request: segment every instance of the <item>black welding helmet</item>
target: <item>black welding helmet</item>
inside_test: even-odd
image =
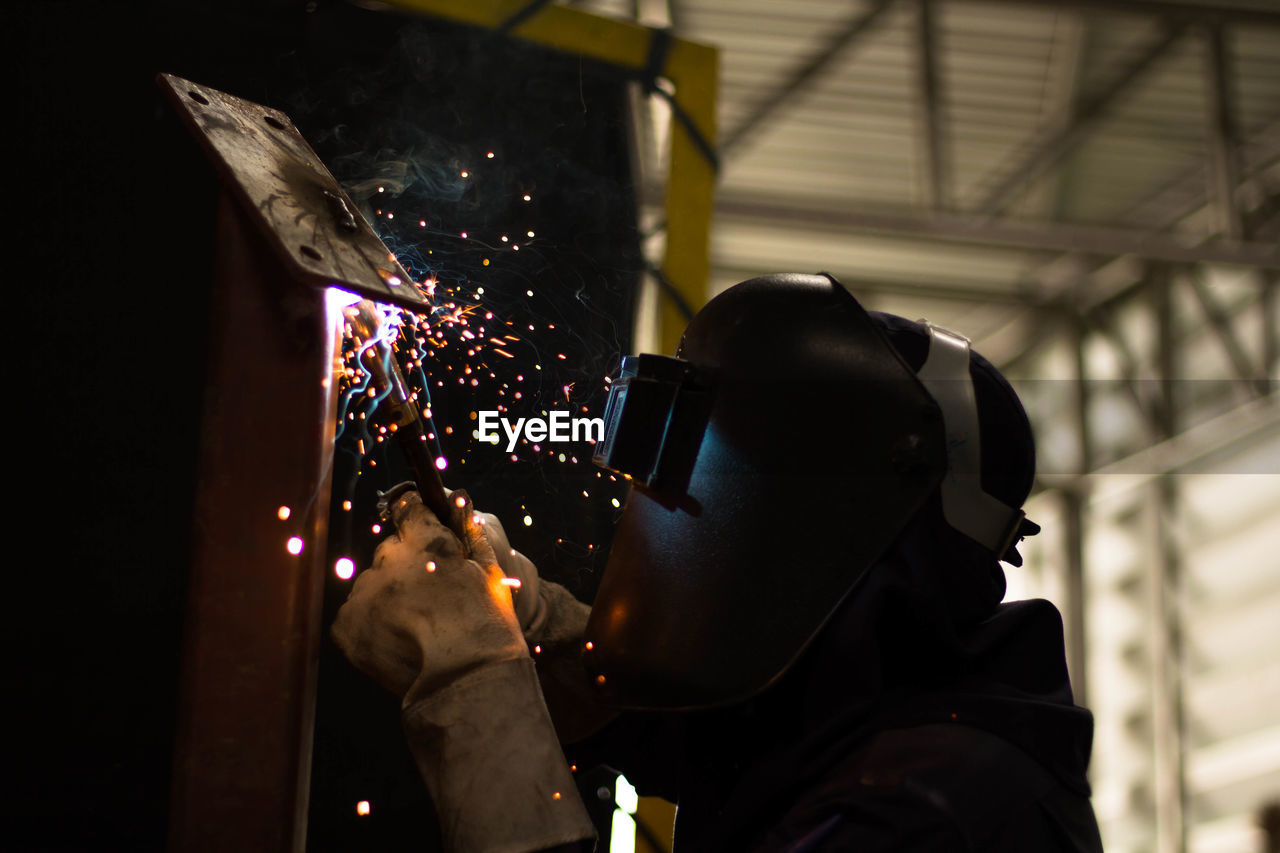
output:
[[[830,276],[789,274],[758,277],[732,287],[708,303],[689,324],[675,358],[647,355],[626,359],[612,385],[595,462],[634,480],[584,636],[584,662],[603,702],[631,708],[708,708],[734,703],[754,695],[783,673],[930,495],[941,486],[948,523],[1002,555],[1018,533],[1022,513],[984,494],[978,481],[977,426],[966,339],[930,326],[929,358],[917,374],[886,337],[885,328]]]

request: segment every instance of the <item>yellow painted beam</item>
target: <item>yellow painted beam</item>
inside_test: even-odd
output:
[[[682,123],[674,120],[665,208],[667,225],[665,254],[662,266],[666,278],[695,310],[705,303],[709,274],[710,229],[716,177],[714,164],[709,163]],[[603,17],[553,2],[511,29],[511,36],[637,72],[647,70],[654,30],[639,24]],[[674,100],[705,140],[715,147],[718,82],[718,52],[714,47],[673,37],[660,75],[674,84]],[[528,5],[529,0],[390,0],[389,5],[470,25],[492,28],[501,26]],[[659,338],[664,352],[673,353],[686,323],[671,299],[664,299],[659,314]]]

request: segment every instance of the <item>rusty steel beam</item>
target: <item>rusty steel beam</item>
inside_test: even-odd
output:
[[[254,850],[264,853],[300,853],[304,851],[337,395],[336,360],[342,318],[333,286],[413,309],[423,303],[421,294],[284,114],[175,77],[161,75],[161,90],[218,175],[218,207],[209,317],[210,359],[206,378],[171,794],[170,845],[176,851]]]
[[[332,381],[335,327],[327,321],[325,291],[298,282],[278,262],[241,207],[224,195],[220,206],[211,323],[211,366],[207,381],[184,646],[171,808],[171,848],[184,851],[253,850],[296,853],[304,848],[318,654],[333,435],[336,421],[336,382]]]

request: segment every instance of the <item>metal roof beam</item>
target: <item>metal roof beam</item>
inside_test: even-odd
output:
[[[926,219],[912,214],[880,213],[854,209],[820,208],[797,204],[795,200],[722,194],[715,207],[720,219],[779,220],[821,230],[846,231],[1011,249],[1110,256],[1134,255],[1143,258],[1181,263],[1219,263],[1280,268],[1280,248],[1273,245],[1244,243],[1203,243],[1197,246],[1183,238],[1138,230],[1010,221],[979,221],[970,216],[938,214]]]
[[[894,0],[877,0],[868,8],[860,11],[820,50],[807,59],[789,78],[773,91],[765,96],[737,126],[722,136],[720,143],[720,153],[723,160],[731,157],[738,150],[745,139],[763,125],[785,101],[801,92],[825,71],[839,55],[860,39]]]
[[[1201,270],[1193,270],[1189,278],[1191,287],[1205,316],[1223,348],[1238,378],[1246,382],[1256,396],[1268,394],[1269,384],[1265,378],[1260,378],[1260,374],[1255,372],[1250,358],[1239,338],[1235,333],[1228,313],[1216,300],[1205,281]]]
[[[1216,22],[1205,27],[1204,37],[1206,42],[1206,102],[1214,204],[1219,228],[1229,240],[1243,240],[1246,236],[1244,219],[1236,198],[1239,182],[1239,145],[1236,124],[1230,67],[1231,59],[1222,25]]]
[[[1280,11],[1272,0],[1246,0],[1223,4],[1175,0],[981,0],[982,3],[995,2],[1011,5],[1067,8],[1078,11],[1087,10],[1108,13],[1144,15],[1182,21],[1214,21],[1239,24],[1280,26]],[[949,0],[961,4],[967,0]]]
[[[1046,131],[1032,144],[1030,152],[1019,165],[1007,173],[974,209],[985,216],[994,216],[1007,206],[1018,191],[1045,170],[1052,166],[1079,144],[1105,114],[1106,108],[1135,82],[1177,42],[1186,28],[1186,23],[1176,23],[1167,27],[1138,58],[1111,78],[1095,88],[1094,92],[1082,100],[1071,122],[1064,126]]]
[[[916,31],[918,100],[926,150],[925,163],[929,207],[936,211],[946,211],[950,206],[950,163],[945,120],[940,106],[941,97],[938,69],[937,31],[934,13],[934,0],[918,0]]]

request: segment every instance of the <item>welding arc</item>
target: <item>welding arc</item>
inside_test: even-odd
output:
[[[388,344],[377,333],[381,320],[375,304],[366,299],[349,309],[348,316],[356,332],[367,341],[376,341],[362,352],[361,358],[379,397],[384,397],[390,407],[396,436],[407,459],[411,474],[423,502],[443,524],[448,525],[452,514],[448,495],[429,449],[428,430],[419,408],[409,396],[408,388]],[[457,535],[462,539],[462,531],[454,530]]]

